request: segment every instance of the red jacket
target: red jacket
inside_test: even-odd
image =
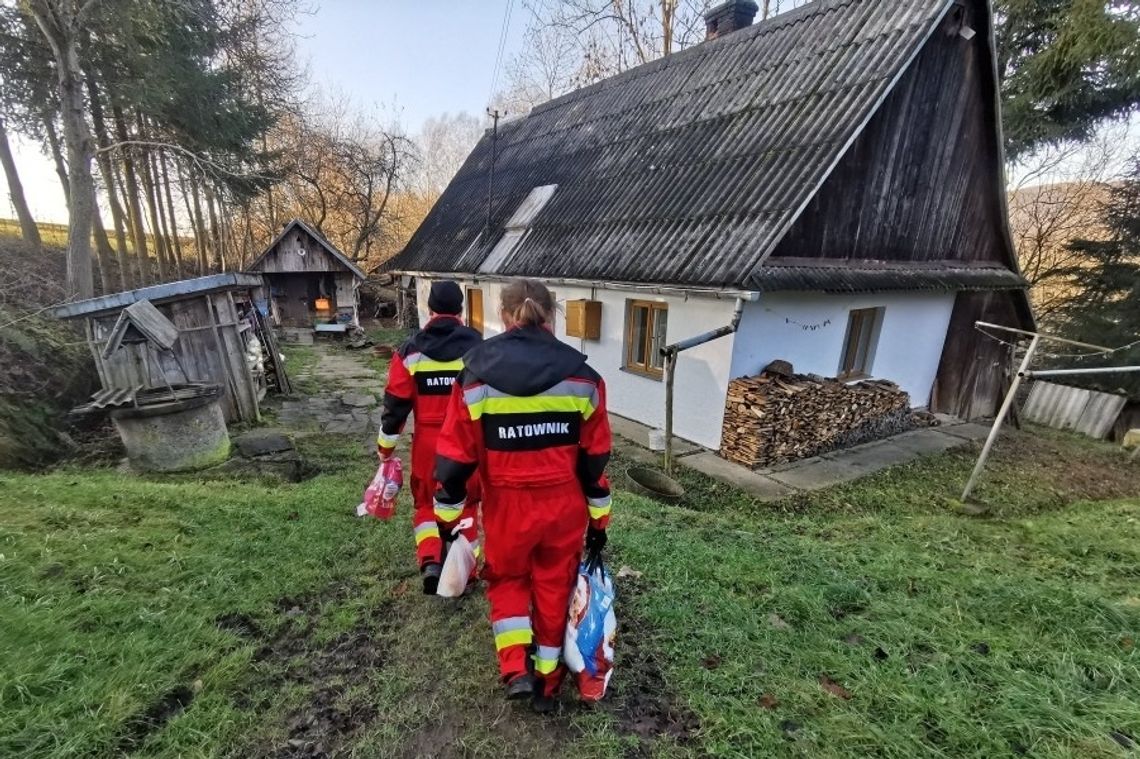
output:
[[[609,523],[610,491],[604,472],[611,452],[611,433],[606,409],[604,381],[586,362],[586,357],[539,327],[516,328],[486,341],[466,356],[465,366],[452,391],[447,415],[437,448],[435,479],[441,484],[436,499],[437,516],[444,520],[464,503],[466,479],[478,466],[486,487],[537,487],[580,481],[589,507],[592,524],[602,529]]]
[[[441,425],[444,421],[453,382],[463,367],[463,356],[483,340],[477,331],[465,326],[457,317],[441,316],[434,318],[403,345],[393,357],[390,366],[388,383],[385,390],[378,443],[381,449],[393,449],[409,415],[414,412],[417,424]]]

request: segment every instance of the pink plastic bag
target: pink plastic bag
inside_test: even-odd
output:
[[[398,457],[393,456],[382,460],[375,475],[364,492],[363,501],[357,506],[357,516],[370,515],[382,520],[388,520],[394,515],[397,495],[403,483],[402,462]]]

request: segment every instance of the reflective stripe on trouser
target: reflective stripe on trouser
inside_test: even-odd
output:
[[[537,674],[545,676],[550,675],[555,671],[559,664],[561,656],[561,647],[538,645],[533,659],[534,663],[534,669]]]
[[[516,646],[529,646],[532,641],[533,635],[529,616],[519,616],[515,617],[509,617],[492,622],[492,628],[495,640],[496,651],[500,651]]]
[[[483,504],[485,566],[482,577],[486,580],[493,625],[511,619],[529,619],[536,647],[533,661],[536,674],[543,677],[545,694],[554,696],[566,672],[557,657],[565,632],[569,600],[575,582],[587,521],[583,493],[577,481],[561,485],[538,488],[491,488],[484,485]],[[501,674],[505,680],[527,671],[530,652],[525,644],[514,643],[504,647],[496,646]]]
[[[410,480],[410,488],[414,503],[412,519],[417,557],[420,566],[426,563],[440,563],[442,559],[442,541],[438,530],[434,504],[435,483],[432,474],[435,456],[435,450],[440,428],[433,425],[417,424],[412,440],[412,468]],[[464,536],[475,544],[478,540],[477,520],[473,520],[473,527],[463,531]],[[460,512],[459,517],[464,518],[477,516],[474,505]]]

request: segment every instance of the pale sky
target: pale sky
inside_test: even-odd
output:
[[[314,90],[345,94],[360,107],[381,109],[388,116],[397,116],[406,130],[415,133],[425,119],[447,112],[466,111],[479,116],[487,107],[507,2],[513,7],[503,58],[504,65],[521,45],[527,14],[520,0],[322,0],[314,14],[300,17],[298,27],[298,53],[308,66]],[[67,222],[67,215],[60,184],[49,159],[43,156],[38,145],[13,136],[13,148],[31,212],[40,221]],[[10,218],[15,217],[4,183],[0,215]]]
[[[299,56],[307,64],[314,91],[344,94],[359,107],[381,114],[387,121],[395,116],[409,133],[417,132],[425,119],[448,112],[464,111],[482,116],[489,100],[501,33],[508,3],[512,9],[502,60],[503,68],[521,47],[528,15],[521,0],[322,0],[311,15],[301,16],[297,25]],[[67,215],[59,182],[49,159],[42,155],[39,146],[13,135],[13,147],[30,208],[39,221],[67,222]],[[5,184],[0,191],[0,216],[14,217]],[[1135,116],[1127,133],[1131,146],[1140,141],[1140,115]],[[499,73],[498,85],[501,89],[506,74]]]

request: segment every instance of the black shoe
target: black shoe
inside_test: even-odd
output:
[[[423,581],[423,593],[429,595],[436,595],[441,573],[441,565],[435,562],[424,564],[421,569],[421,573]]]
[[[506,685],[506,696],[508,700],[519,700],[530,697],[535,693],[535,680],[533,676],[528,673],[514,677]]]
[[[557,702],[554,698],[543,695],[539,691],[535,691],[532,701],[532,708],[535,713],[542,714],[549,714],[555,711],[557,707]]]

